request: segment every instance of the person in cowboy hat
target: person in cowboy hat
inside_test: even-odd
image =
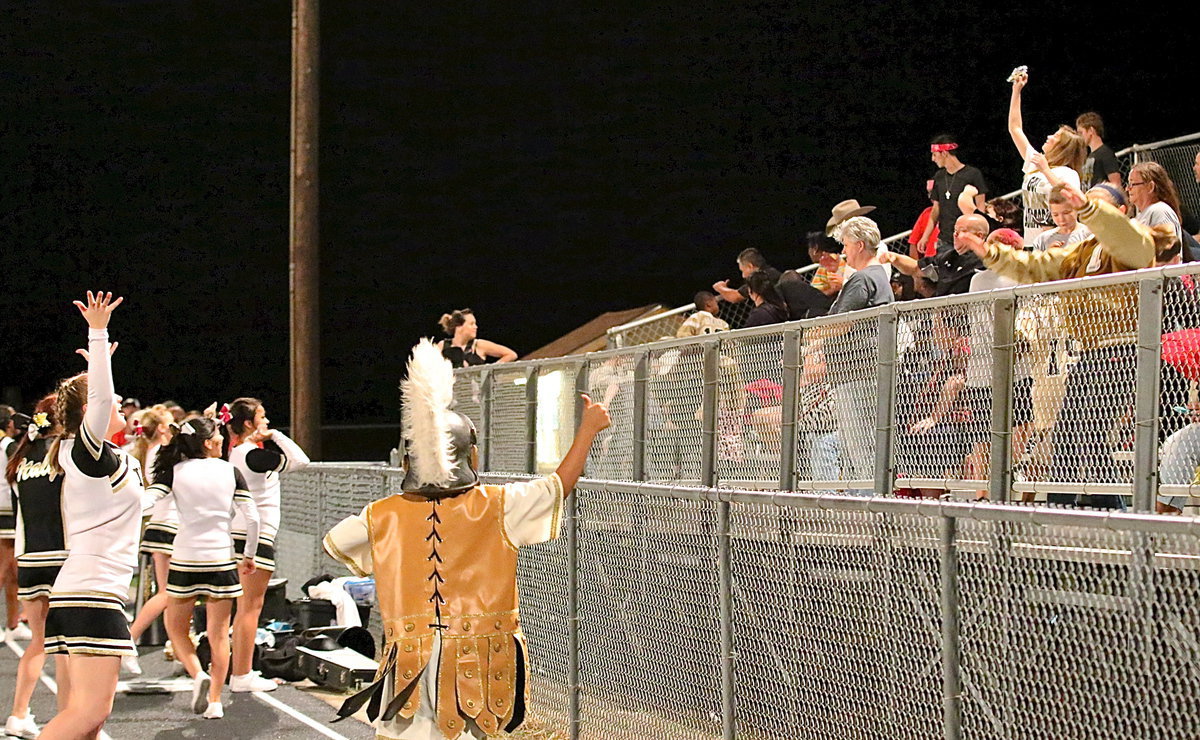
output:
[[[961,162],[958,155],[959,145],[953,136],[943,134],[934,138],[930,144],[931,159],[939,168],[933,178],[933,209],[927,222],[925,233],[921,234],[917,246],[918,255],[924,255],[935,225],[939,228],[941,244],[937,245],[938,253],[952,248],[951,241],[955,223],[964,212],[959,204],[959,197],[968,186],[973,186],[975,210],[983,211],[989,190],[982,173],[976,168]]]
[[[825,229],[826,236],[832,237],[837,226],[850,218],[857,216],[862,216],[875,210],[875,206],[861,206],[857,200],[853,199],[849,199],[840,202],[831,209],[831,217],[827,222]]]

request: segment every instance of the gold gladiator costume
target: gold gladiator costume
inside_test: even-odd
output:
[[[452,384],[452,372],[440,355],[422,352],[425,341],[415,350],[404,387],[407,470],[401,492],[370,504],[358,515],[347,517],[324,537],[324,549],[358,575],[374,575],[385,643],[375,684],[349,699],[338,714],[348,716],[366,704],[368,716],[377,721],[378,737],[393,740],[434,740],[489,736],[515,729],[525,719],[527,656],[519,619],[516,573],[517,548],[557,538],[564,491],[557,475],[503,486],[482,486],[471,463],[476,431],[467,418],[450,410],[441,382]],[[441,455],[440,463],[430,471],[425,463]],[[432,425],[428,421],[426,404],[434,409]]]

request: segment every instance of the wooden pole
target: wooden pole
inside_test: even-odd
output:
[[[321,388],[320,377],[318,170],[319,82],[319,0],[293,0],[292,39],[290,228],[289,236],[291,425],[294,439],[314,459],[320,459]]]

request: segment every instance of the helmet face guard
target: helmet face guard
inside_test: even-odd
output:
[[[470,419],[461,413],[450,411],[448,428],[450,440],[451,478],[441,485],[419,484],[413,466],[414,456],[418,455],[412,440],[405,439],[406,472],[401,487],[404,492],[418,494],[432,498],[440,498],[460,493],[477,485],[480,479],[473,463],[473,452],[477,442],[476,430]]]

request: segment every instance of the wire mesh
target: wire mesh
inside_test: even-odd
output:
[[[1200,151],[1200,143],[1188,143],[1139,152],[1137,156],[1140,161],[1156,161],[1164,167],[1178,191],[1184,213],[1200,217],[1200,183],[1194,169],[1196,158]]]
[[[940,736],[941,681],[939,647],[937,519],[841,510],[794,510],[770,504],[732,504],[733,633],[735,638],[738,736],[784,738],[926,738]]]
[[[833,487],[864,495],[872,492],[874,475],[875,453],[879,319],[873,316],[868,318],[849,318],[841,322],[822,325],[804,332],[802,347],[806,367],[824,368],[819,371],[828,390],[829,406],[832,410],[837,439],[838,483]],[[802,434],[797,434],[797,459],[802,460],[813,451],[812,443],[827,447],[829,441],[826,435],[816,438]],[[797,478],[801,487],[814,485],[814,479],[804,479],[800,465]],[[809,474],[829,471],[810,468]],[[800,403],[804,403],[805,393],[799,393]]]
[[[717,560],[716,504],[585,489],[577,492],[579,519],[579,604],[582,737],[608,740],[658,738],[690,740],[720,736],[718,587],[713,563]]]
[[[646,421],[647,429],[644,454],[647,479],[654,481],[699,482],[701,470],[702,431],[701,407],[703,391],[703,345],[696,344],[650,351],[648,368]]]
[[[529,437],[527,389],[527,377],[524,369],[510,370],[494,370],[491,386],[492,402],[492,413],[489,426],[489,468],[494,471],[509,472],[528,472]]]
[[[455,374],[454,397],[454,409],[470,418],[480,434],[484,428],[484,371],[480,369],[457,370]],[[486,441],[481,435],[479,439],[481,460],[485,452],[484,448]]]
[[[1018,301],[1017,329],[1030,365],[1033,429],[1022,450],[1014,450],[1016,489],[1031,490],[1025,483],[1050,481],[1060,490],[1048,493],[1049,503],[1121,509],[1132,482],[1133,412],[1136,360],[1137,287],[1134,283],[1020,297]]]
[[[1160,372],[1160,439],[1159,479],[1161,485],[1188,487],[1181,491],[1158,496],[1159,510],[1174,513],[1188,511],[1190,488],[1200,482],[1200,367],[1200,287],[1191,276],[1169,278],[1165,281],[1163,295],[1162,364]]]
[[[619,480],[632,480],[635,449],[634,439],[635,421],[635,376],[638,354],[632,352],[618,355],[609,355],[589,363],[588,376],[588,389],[593,400],[607,404],[612,424],[600,436],[593,445],[588,459],[588,472],[592,477]]]
[[[1114,738],[1194,738],[1200,734],[1200,705],[1190,689],[1196,679],[1196,641],[1198,620],[1194,597],[1200,578],[1196,563],[1198,541],[1193,537],[1164,536],[1064,526],[1042,527],[961,519],[958,546],[962,636],[963,738],[1054,738],[1064,740]]]
[[[765,487],[777,488],[780,476],[780,455],[783,400],[782,333],[747,337],[722,339],[719,346],[716,427],[716,462],[718,478],[725,486],[751,485],[756,488]]]

